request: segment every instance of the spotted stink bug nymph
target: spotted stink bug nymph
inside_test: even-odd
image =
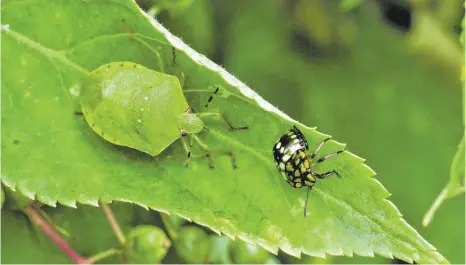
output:
[[[193,109],[189,106],[178,78],[174,76],[152,70],[138,64],[130,62],[116,62],[103,65],[92,71],[87,81],[83,84],[80,95],[81,111],[91,128],[104,139],[114,144],[128,147],[156,156],[176,140],[180,138],[188,158],[186,162],[187,168],[191,152],[184,139],[184,135],[191,137],[191,143],[195,142],[205,151],[205,155],[209,160],[210,167],[214,167],[212,156],[208,146],[195,135],[206,129],[201,118],[212,117],[222,119],[229,127],[230,131],[241,130],[246,130],[248,126],[242,127],[233,127],[229,121],[225,118],[223,113],[213,112],[194,113]],[[211,93],[210,102],[215,94],[219,92],[219,86],[214,90],[196,90],[195,93]],[[225,151],[231,158],[233,167],[236,167],[234,155],[231,151]]]
[[[302,132],[295,126],[291,130],[284,134],[280,138],[273,147],[273,155],[278,170],[285,180],[294,188],[308,187],[306,199],[304,207],[304,216],[307,215],[306,209],[309,197],[309,193],[313,186],[315,185],[316,179],[323,179],[335,174],[337,176],[341,178],[341,175],[335,170],[319,174],[312,171],[313,166],[322,162],[343,152],[344,151],[338,151],[320,158],[315,160],[315,158],[319,151],[330,138],[323,140],[311,155],[308,155],[308,143]]]

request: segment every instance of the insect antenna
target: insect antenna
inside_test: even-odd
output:
[[[209,97],[208,101],[205,105],[205,107],[209,107],[208,106],[213,99],[215,95],[219,91],[219,87],[217,87],[214,93]]]

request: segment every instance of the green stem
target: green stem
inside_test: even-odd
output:
[[[113,248],[94,255],[85,260],[85,263],[90,264],[92,264],[107,257],[121,253],[121,251],[122,250]]]
[[[64,229],[56,225],[50,217],[45,211],[40,208],[37,208],[36,210],[37,212],[52,228],[63,236],[68,237],[70,237],[70,234]]]
[[[422,223],[424,227],[428,226],[432,220],[434,215],[439,208],[445,201],[446,200],[459,194],[465,191],[464,187],[452,187],[451,181],[449,181],[440,194],[436,199],[430,208],[425,215]]]

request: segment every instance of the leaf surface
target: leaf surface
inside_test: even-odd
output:
[[[295,124],[305,133],[311,150],[328,136],[296,122],[278,110],[224,70],[190,48],[128,1],[58,1],[52,6],[45,0],[4,2],[2,10],[2,180],[4,184],[44,203],[52,206],[58,203],[73,207],[78,203],[98,205],[98,201],[126,201],[184,217],[219,232],[257,244],[275,253],[280,249],[298,257],[301,253],[322,257],[327,254],[372,256],[376,253],[389,258],[395,257],[409,262],[430,263],[444,263],[448,261],[401,218],[399,211],[387,199],[389,193],[379,182],[372,178],[375,174],[359,157],[347,152],[314,168],[317,173],[337,169],[343,179],[331,178],[317,182],[310,195],[307,219],[302,215],[306,190],[292,188],[284,181],[275,168],[271,150],[275,141]],[[218,152],[213,154],[216,167],[213,171],[204,158],[193,158],[187,170],[184,166],[186,155],[179,140],[154,159],[138,151],[112,145],[93,133],[83,117],[75,114],[80,109],[77,97],[81,83],[90,71],[103,64],[114,61],[133,61],[152,69],[183,77],[186,97],[191,106],[200,113],[205,111],[204,104],[211,94],[193,92],[199,89],[213,89],[214,84],[223,87],[222,91],[209,106],[209,112],[222,111],[235,125],[249,125],[247,132],[230,132],[221,121],[209,118],[204,121],[209,131],[198,135],[213,150],[232,150],[236,156],[237,169],[232,168],[230,158]],[[342,149],[343,145],[330,140],[320,153],[326,154]],[[194,145],[193,156],[202,155],[202,150]]]

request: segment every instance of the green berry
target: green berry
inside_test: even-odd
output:
[[[262,264],[266,263],[269,259],[269,252],[264,249],[260,247],[243,241],[237,240],[232,244],[231,251],[231,255],[234,263],[239,264]]]
[[[233,263],[230,256],[230,247],[233,243],[233,242],[229,237],[225,236],[218,236],[214,235],[209,237],[210,239],[209,261],[212,263],[217,264],[231,264]]]
[[[184,226],[179,233],[179,237],[175,243],[176,250],[178,254],[185,262],[190,263],[196,263],[198,264],[207,262],[210,242],[208,236],[205,231],[200,228],[193,226]]]
[[[170,241],[164,232],[159,227],[146,225],[142,225],[136,227],[131,230],[127,238],[127,242],[125,248],[125,252],[127,259],[127,263],[146,263],[144,264],[153,263],[158,263],[166,256],[167,252],[171,245]]]

